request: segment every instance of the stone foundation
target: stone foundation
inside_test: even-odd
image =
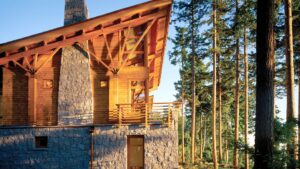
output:
[[[90,133],[91,127],[66,127],[42,128],[0,128],[0,169],[7,169],[32,168],[45,169],[88,169],[90,166],[90,159],[91,139],[92,137]],[[144,135],[145,163],[145,168],[150,169],[171,169],[179,167],[177,159],[178,154],[177,143],[178,141],[175,127],[169,128],[161,126],[154,126],[147,129],[139,126],[123,126],[119,128],[116,126],[98,126],[94,128],[93,140],[94,154],[93,163],[94,169],[127,169],[127,135]],[[35,136],[48,136],[48,147],[40,149],[35,147]]]
[[[3,169],[60,169],[64,168],[65,169],[82,169],[90,167],[88,166],[90,158],[89,153],[90,142],[89,135],[89,128],[78,128],[74,129],[64,128],[28,128],[20,129],[16,128],[14,129],[0,129],[0,168]],[[48,148],[42,149],[35,148],[35,136],[48,136]]]
[[[144,127],[134,126],[124,126],[120,128],[116,128],[111,126],[105,127],[95,128],[95,141],[94,149],[95,156],[94,163],[95,169],[106,168],[104,169],[117,168],[123,169],[127,168],[127,135],[144,135],[145,163],[145,168],[154,169],[162,169],[160,168],[170,169],[177,168],[178,164],[177,158],[178,154],[177,144],[177,133],[178,132],[166,127],[152,127],[146,130]]]

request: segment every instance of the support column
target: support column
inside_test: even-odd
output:
[[[109,78],[109,112],[113,112],[114,111],[118,108],[118,116],[113,116],[114,113],[110,114],[112,113],[109,114],[109,122],[115,121],[116,120],[120,122],[122,116],[120,114],[120,108],[121,107],[116,107],[116,104],[120,103],[119,102],[119,96],[118,98],[119,90],[119,76],[115,74],[111,74]]]
[[[29,76],[28,79],[28,121],[30,125],[36,125],[37,123],[37,81],[36,77],[33,76]]]

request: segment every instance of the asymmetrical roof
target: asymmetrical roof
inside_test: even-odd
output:
[[[140,4],[127,8],[93,18],[70,25],[61,27],[51,30],[16,40],[1,44],[0,45],[0,65],[7,66],[10,64],[21,65],[25,62],[32,62],[34,55],[46,55],[67,46],[88,41],[91,42],[100,36],[127,30],[139,26],[148,25],[144,31],[151,36],[140,35],[143,37],[148,37],[146,49],[147,53],[146,55],[150,73],[150,82],[151,90],[155,90],[159,84],[167,36],[171,10],[171,0],[160,0],[156,1],[152,1]],[[129,61],[126,58],[125,61]]]

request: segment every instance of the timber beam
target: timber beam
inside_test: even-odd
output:
[[[56,38],[56,41],[53,42],[43,43],[43,45],[33,48],[29,48],[26,46],[22,47],[26,49],[28,49],[20,52],[15,53],[11,53],[5,52],[5,57],[0,58],[0,65],[4,65],[11,61],[15,60],[16,61],[28,56],[33,55],[37,53],[43,53],[55,49],[59,47],[63,47],[70,46],[78,42],[83,42],[102,35],[105,34],[109,34],[125,28],[130,26],[135,27],[146,23],[158,19],[167,15],[167,11],[159,11],[159,12],[146,15],[141,17],[126,21],[120,23],[115,25],[104,27],[99,28],[101,29],[95,29],[91,31],[87,31],[70,37],[69,38],[64,35],[60,36],[65,38]]]

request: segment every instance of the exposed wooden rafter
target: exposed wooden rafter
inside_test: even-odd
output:
[[[119,68],[119,70],[123,68],[122,67],[126,65],[127,61],[130,57],[132,54],[133,56],[133,54],[138,46],[139,46],[141,42],[147,34],[151,28],[152,26],[155,22],[157,18],[156,18],[151,21],[151,22],[144,31],[142,35],[141,35],[139,39],[131,50],[129,54],[127,56],[125,60],[124,60]]]
[[[100,56],[98,56],[93,52],[86,47],[84,48],[83,49],[93,57],[94,57],[97,62],[101,64],[106,68],[108,69],[106,70],[112,71],[112,68],[103,61]],[[93,48],[94,48],[94,44],[93,40],[90,40],[91,43]]]
[[[106,34],[103,34],[103,36],[106,48],[108,52],[109,57],[112,64],[112,67],[115,68],[116,66],[115,64],[114,66],[113,57],[114,56],[112,56],[110,48],[106,37]]]
[[[26,73],[26,75],[35,76],[43,67],[47,62],[53,58],[53,56],[61,49],[60,47],[56,49],[48,56],[47,57],[45,61],[40,61],[39,63],[39,58],[38,60],[39,55],[38,53],[34,54],[33,58],[33,62],[31,65],[29,61],[28,62],[28,57],[24,57],[21,64],[19,61],[14,60],[10,61],[13,62],[14,65],[19,67],[23,69]],[[37,66],[38,65],[40,66]]]
[[[143,16],[139,18],[137,18],[122,22],[118,24],[99,29],[95,28],[94,30],[68,38],[57,38],[57,41],[43,45],[23,51],[16,53],[8,53],[7,52],[6,57],[0,58],[0,65],[4,65],[13,60],[19,60],[27,56],[36,54],[37,53],[42,53],[55,49],[59,47],[64,47],[72,45],[78,42],[81,42],[89,40],[102,35],[105,34],[109,34],[125,28],[131,26],[135,27],[136,26],[141,25],[148,22],[152,20],[152,21],[158,18],[163,17],[166,15],[166,11],[160,11],[158,12]]]
[[[142,66],[150,68],[144,72],[140,72],[139,76],[134,78],[144,77],[148,78],[148,92],[153,90],[159,84],[164,53],[166,41],[172,0],[161,0],[159,1],[152,1],[148,2],[100,16],[81,22],[59,28],[35,35],[0,45],[0,64],[8,68],[13,65],[19,67],[25,71],[31,76],[39,72],[44,65],[51,60],[59,49],[79,43],[83,43],[90,41],[92,45],[82,45],[85,51],[100,64],[112,73],[124,76],[124,72],[128,71],[126,67],[140,67]],[[102,51],[95,51],[104,48],[104,53],[106,47],[108,57],[104,58],[101,54]],[[118,46],[116,46],[115,35],[117,32],[118,36]],[[150,78],[142,74],[147,74],[147,71],[151,73]],[[113,33],[113,40],[110,38]],[[97,41],[102,39],[102,43]],[[104,39],[98,38],[103,36]],[[144,49],[140,48],[144,45]],[[117,47],[119,51],[115,51]]]
[[[49,55],[45,61],[41,63],[37,68],[35,65],[35,73],[37,74],[45,64],[49,62],[54,56],[61,48],[59,47],[57,48]]]

